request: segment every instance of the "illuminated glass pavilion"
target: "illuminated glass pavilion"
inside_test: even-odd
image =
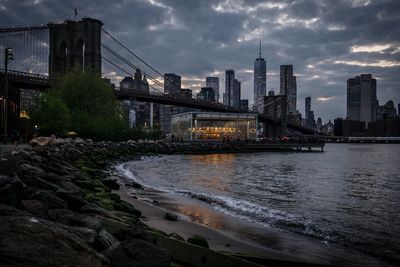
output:
[[[226,113],[204,112],[190,112],[174,115],[171,119],[171,134],[176,138],[181,138],[184,140],[212,140],[221,141],[225,139],[234,141],[239,140],[255,140],[256,136],[257,114],[249,113]]]

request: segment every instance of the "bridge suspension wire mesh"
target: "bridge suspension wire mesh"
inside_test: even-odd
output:
[[[177,85],[174,81],[165,76],[159,71],[146,62],[130,49],[119,41],[106,30],[102,29],[102,51],[103,59],[103,76],[112,80],[112,82],[117,83],[123,79],[122,75],[130,72],[125,70],[134,69],[140,69],[142,73],[149,81],[149,85],[153,90],[155,92],[164,93],[164,81],[167,79],[170,84]],[[197,95],[192,96],[197,100],[203,102],[208,102],[204,100],[199,99]],[[118,70],[114,70],[116,66],[118,66]],[[118,60],[117,64],[114,60]],[[132,74],[127,76],[133,76]]]
[[[4,70],[5,48],[12,48],[13,58],[14,59],[9,61],[8,68],[9,70],[33,73],[37,74],[48,75],[49,42],[49,32],[47,26],[35,27],[0,29],[0,68]]]
[[[149,81],[149,84],[158,91],[164,91],[164,80],[168,78],[163,75],[162,73],[146,62],[129,48],[119,41],[106,30],[102,29],[102,45],[103,47],[102,52],[106,54],[111,52],[105,48],[105,46],[110,47],[119,55],[125,60],[122,64],[130,67],[135,66],[135,68],[139,68]],[[169,79],[170,84],[171,83],[176,85],[174,81]],[[104,69],[108,68],[103,64]]]

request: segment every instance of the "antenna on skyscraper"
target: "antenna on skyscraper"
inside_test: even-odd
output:
[[[259,58],[261,58],[261,38],[260,36],[259,45]]]

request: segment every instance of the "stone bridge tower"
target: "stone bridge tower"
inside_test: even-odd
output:
[[[50,77],[61,75],[75,68],[81,68],[82,71],[87,70],[93,71],[101,76],[101,64],[102,60],[101,53],[101,31],[103,23],[98,20],[90,18],[84,18],[79,21],[66,21],[60,24],[49,24],[50,43],[49,64],[49,73]]]

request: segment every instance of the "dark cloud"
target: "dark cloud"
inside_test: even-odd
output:
[[[306,1],[210,0],[198,1],[176,0],[100,0],[96,1],[82,0],[59,1],[51,0],[0,0],[0,23],[1,27],[45,24],[50,21],[58,22],[74,16],[74,8],[78,9],[79,17],[85,16],[98,18],[104,22],[104,28],[152,65],[163,72],[174,72],[182,75],[185,85],[197,90],[204,84],[205,76],[214,73],[220,77],[221,95],[224,88],[224,71],[231,68],[235,69],[239,80],[242,81],[242,96],[253,100],[253,63],[258,54],[258,38],[262,38],[263,44],[262,55],[266,58],[268,74],[267,87],[279,90],[279,64],[293,64],[298,82],[298,109],[304,114],[304,98],[310,95],[313,99],[312,105],[317,117],[321,116],[324,121],[338,117],[343,117],[346,113],[346,80],[362,73],[372,73],[378,80],[378,96],[382,104],[391,98],[397,104],[400,100],[400,0]],[[318,97],[323,97],[328,101],[317,101]],[[142,67],[141,63],[136,60],[134,63]]]

